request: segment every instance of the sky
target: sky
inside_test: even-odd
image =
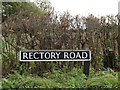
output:
[[[120,0],[49,0],[56,11],[60,11],[58,12],[63,13],[68,10],[72,15],[78,15],[78,14],[82,16],[86,16],[90,14],[92,14],[96,16],[111,15],[116,15],[118,12],[118,3]],[[35,0],[31,0],[33,1]]]

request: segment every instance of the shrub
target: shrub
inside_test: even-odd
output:
[[[116,72],[114,72],[110,73],[109,70],[107,71],[96,72],[94,76],[94,74],[93,72],[94,77],[90,77],[87,79],[85,75],[84,75],[80,69],[78,69],[74,68],[74,69],[68,72],[63,72],[59,70],[53,70],[52,72],[46,73],[45,73],[43,77],[33,76],[28,75],[30,76],[21,75],[23,76],[19,75],[16,71],[14,74],[10,74],[8,78],[9,79],[5,79],[5,78],[1,81],[3,81],[2,86],[3,84],[3,88],[97,88],[95,89],[102,88],[119,88],[118,85],[118,74],[114,75]],[[91,74],[92,76],[92,73]],[[101,74],[102,73],[104,74]]]

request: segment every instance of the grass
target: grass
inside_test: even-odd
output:
[[[9,74],[8,78],[3,78],[2,83],[3,88],[96,88],[94,89],[103,88],[119,88],[118,83],[118,73],[113,71],[114,70],[109,69],[106,71],[101,71],[94,73],[96,72],[92,71],[91,70],[90,75],[88,79],[87,78],[82,72],[81,69],[77,69],[75,68],[71,71],[67,72],[63,72],[56,70],[53,71],[48,73],[45,73],[43,77],[34,76],[28,75],[20,75],[16,72],[13,73],[15,74]]]

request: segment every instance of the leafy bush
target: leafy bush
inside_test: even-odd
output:
[[[86,82],[86,84],[88,87],[89,88],[117,88],[118,86],[117,85],[118,81],[117,77],[114,77],[114,76],[110,74],[107,74],[103,76],[100,76],[88,79]]]
[[[63,72],[59,70],[60,71],[56,70],[51,71],[53,72],[46,73],[45,72],[44,77],[32,76],[28,75],[30,76],[21,75],[23,76],[19,75],[16,71],[14,74],[10,74],[8,78],[9,79],[5,79],[5,77],[2,81],[2,84],[3,88],[118,88],[118,74],[112,70],[111,69],[112,73],[111,74],[110,70],[104,71],[96,72],[94,76],[94,73],[90,73],[95,77],[89,77],[87,80],[87,78],[83,73],[81,70],[82,69],[78,69],[74,68],[74,69],[68,72]]]

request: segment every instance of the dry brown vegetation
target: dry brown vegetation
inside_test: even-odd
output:
[[[59,15],[53,12],[55,11],[50,11],[42,15],[35,15],[34,13],[30,12],[29,14],[24,11],[21,11],[18,13],[10,15],[7,19],[3,24],[2,34],[3,36],[3,75],[6,76],[12,70],[20,70],[24,72],[23,69],[29,72],[30,73],[35,73],[39,75],[43,72],[52,70],[53,68],[57,68],[62,69],[65,65],[69,69],[70,69],[74,67],[79,67],[83,66],[83,62],[31,62],[27,63],[19,62],[18,57],[19,50],[25,49],[40,50],[51,50],[58,49],[62,50],[67,49],[72,49],[76,50],[80,49],[88,49],[92,51],[92,67],[96,70],[100,70],[105,68],[102,67],[109,67],[116,70],[120,70],[118,66],[118,50],[119,45],[118,42],[120,41],[118,38],[118,20],[117,16],[113,16],[111,15],[98,18],[92,15],[90,15],[87,17],[82,17],[78,16],[80,15],[72,16],[67,12],[63,14]]]

